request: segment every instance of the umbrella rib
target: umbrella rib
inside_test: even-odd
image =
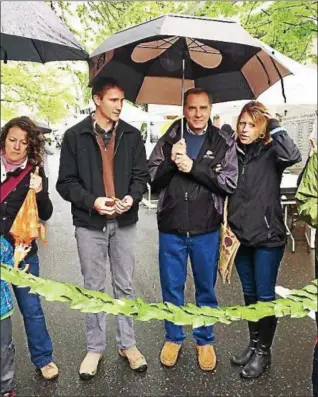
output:
[[[0,48],[3,50],[4,54],[4,63],[7,64],[8,60],[8,55],[7,51],[4,47],[0,45]]]
[[[197,52],[211,54],[219,54],[219,51],[215,50],[216,51],[209,51],[204,48],[204,47],[208,47],[205,44],[201,43],[198,41],[194,39],[190,38],[187,39],[191,40],[191,43],[188,44],[188,47],[191,52]],[[197,46],[193,48],[193,49],[189,47],[194,43]]]
[[[270,58],[280,78],[281,84],[282,93],[284,100],[285,103],[287,103],[287,100],[285,92],[284,83],[283,78],[274,60],[271,56]]]
[[[170,42],[176,38],[174,37],[169,40],[170,39],[162,39],[160,40],[164,42],[156,46],[154,46],[146,45],[149,43],[142,43],[139,48],[154,49],[159,49],[163,47],[164,45],[169,44],[170,46],[175,43],[174,42]]]
[[[42,58],[41,55],[38,50],[35,42],[34,39],[31,39],[31,41],[37,54],[38,54],[39,58],[42,63],[45,63]]]
[[[268,81],[268,85],[270,85],[270,79],[267,69],[266,69],[264,64],[263,62],[257,54],[256,56],[257,60],[258,60],[267,76]]]

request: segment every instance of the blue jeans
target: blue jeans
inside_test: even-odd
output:
[[[179,306],[184,305],[184,291],[187,274],[187,262],[188,256],[190,257],[196,291],[195,296],[197,306],[202,306],[217,307],[218,302],[214,290],[217,274],[217,267],[219,247],[219,231],[190,237],[163,233],[159,233],[159,258],[160,276],[163,300]],[[165,320],[165,329],[166,333],[165,340],[176,343],[181,344],[186,336],[182,326],[176,325]],[[201,327],[193,329],[193,335],[198,345],[214,344],[215,338],[212,325],[207,327]]]
[[[275,300],[275,287],[279,266],[283,256],[285,247],[277,247],[267,248],[263,247],[255,248],[241,245],[236,256],[235,261],[236,266],[242,285],[244,295],[248,297],[250,302],[265,301]]]
[[[41,306],[40,297],[34,294],[29,294],[29,288],[20,288],[13,285],[13,288],[20,311],[23,317],[28,344],[32,362],[37,368],[41,368],[52,362],[52,353],[53,351],[51,339],[48,332],[43,311]],[[39,260],[37,255],[34,255],[25,261],[30,265],[28,272],[36,276],[39,276]]]

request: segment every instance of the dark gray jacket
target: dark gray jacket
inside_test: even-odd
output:
[[[172,145],[181,139],[181,121],[177,120],[170,127],[163,137],[159,139],[149,159],[149,169],[151,177],[151,182],[153,190],[161,190],[158,206],[157,218],[159,231],[167,233],[196,235],[213,231],[218,229],[222,220],[224,197],[234,192],[237,183],[238,169],[235,141],[225,132],[218,129],[209,121],[205,139],[196,160],[194,160],[192,169],[190,173],[184,173],[179,171],[176,165],[171,159]],[[220,163],[221,171],[216,173],[215,168]]]
[[[94,208],[94,203],[97,198],[105,196],[102,162],[101,154],[92,127],[91,117],[89,116],[82,121],[65,132],[61,150],[59,174],[56,189],[63,198],[72,203],[73,224],[84,228],[101,230],[106,226],[107,218],[99,214]],[[146,189],[146,185],[149,179],[148,169],[146,159],[145,149],[140,132],[134,127],[120,119],[117,129],[115,143],[114,166],[115,193],[117,198],[121,199],[126,195],[131,195],[134,201],[132,208],[125,213],[117,217],[119,227],[137,223],[139,203]]]
[[[300,161],[301,157],[299,150],[293,141],[282,127],[278,127],[273,130],[271,134],[273,139],[271,143],[265,145],[260,141],[247,145],[238,144],[239,173],[238,185],[235,193],[231,196],[229,201],[228,216],[229,225],[242,244],[253,247],[276,247],[285,245],[286,241],[286,231],[284,222],[280,196],[280,187],[283,171],[288,167]]]

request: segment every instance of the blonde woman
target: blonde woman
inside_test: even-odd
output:
[[[241,244],[236,257],[235,263],[241,282],[246,306],[260,301],[271,301],[275,299],[275,287],[279,266],[283,256],[286,243],[286,233],[280,201],[280,187],[283,171],[288,167],[300,161],[301,157],[299,150],[287,133],[280,125],[278,121],[272,118],[264,105],[260,102],[252,101],[244,106],[238,118],[237,127],[237,147],[239,163],[239,176],[237,189],[229,199],[229,224]],[[262,375],[264,371],[271,363],[271,347],[277,323],[275,316],[269,316],[257,322],[248,322],[250,342],[241,355],[231,357],[232,364],[244,366],[240,374],[244,378],[256,378]]]

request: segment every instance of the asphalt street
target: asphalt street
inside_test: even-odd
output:
[[[311,396],[311,384],[310,380],[315,329],[315,322],[310,318],[298,319],[280,318],[273,349],[273,362],[271,370],[258,380],[247,381],[240,378],[239,373],[240,369],[231,366],[229,361],[231,354],[240,351],[247,341],[247,324],[242,321],[227,325],[216,325],[216,349],[218,361],[216,370],[212,373],[205,373],[198,368],[195,344],[191,336],[191,329],[187,327],[187,338],[177,365],[171,369],[162,368],[159,361],[159,354],[163,341],[163,324],[158,321],[135,323],[138,346],[148,360],[148,371],[142,374],[134,373],[123,358],[118,355],[115,342],[114,317],[108,316],[108,346],[98,374],[92,381],[83,381],[79,379],[78,370],[85,353],[84,314],[68,308],[66,304],[42,301],[49,330],[54,344],[54,359],[60,370],[59,379],[52,381],[44,381],[31,363],[29,358],[22,318],[17,307],[13,316],[14,337],[16,349],[16,391],[18,396],[86,396],[106,396],[110,397],[131,396],[145,397],[182,396],[231,396],[240,397],[255,396],[278,397],[282,396],[303,397]],[[59,281],[67,281],[82,285],[82,281],[70,211],[70,204],[62,200],[55,190],[55,183],[58,169],[59,151],[49,158],[50,170],[50,192],[54,207],[54,214],[47,224],[48,228],[48,246],[40,246],[40,258],[41,276]],[[137,263],[135,273],[135,294],[150,302],[159,302],[161,298],[157,259],[158,243],[155,210],[150,210],[143,207],[140,212],[138,231]],[[296,254],[286,249],[277,284],[289,288],[300,288],[314,278],[313,253],[308,251],[305,241],[297,241]],[[223,285],[218,279],[217,290],[220,305],[243,304],[242,295],[239,281],[235,272],[231,285]],[[192,276],[189,272],[186,290],[186,301],[194,303],[194,292]],[[111,293],[109,273],[107,289]]]

